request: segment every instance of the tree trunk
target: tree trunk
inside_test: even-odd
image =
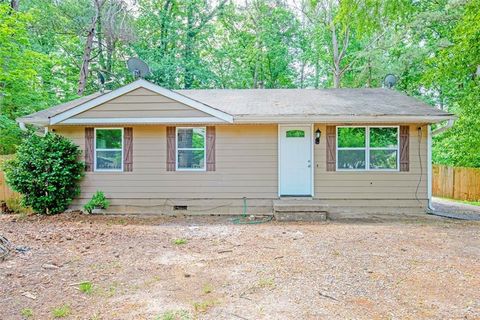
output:
[[[19,7],[19,4],[20,0],[11,0],[10,5],[13,10],[18,11]]]
[[[332,66],[333,72],[332,76],[333,80],[333,87],[335,88],[339,88],[340,86],[341,77],[340,68],[340,63],[339,50],[338,41],[337,37],[336,30],[334,23],[332,22],[331,30],[332,34]]]
[[[82,65],[80,71],[80,75],[78,84],[77,95],[83,95],[85,88],[89,72],[89,66],[91,54],[93,46],[93,42],[95,34],[95,30],[97,25],[97,21],[99,17],[101,8],[105,0],[94,0],[95,12],[91,25],[87,33],[86,43],[85,45],[84,52],[82,60]]]

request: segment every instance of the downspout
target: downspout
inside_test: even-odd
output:
[[[434,210],[431,205],[432,203],[432,176],[433,178],[432,169],[432,137],[444,132],[452,127],[455,123],[455,119],[449,119],[447,124],[443,126],[432,131],[431,129],[431,125],[428,125],[427,134],[427,163],[428,167],[427,172],[427,189],[428,205],[428,209],[431,213]]]
[[[431,205],[432,199],[432,134],[433,134],[430,123],[427,127],[427,188],[428,206],[428,210],[433,210]]]
[[[20,122],[18,123],[21,130],[23,131],[27,131],[27,129],[24,122]]]
[[[447,124],[441,127],[436,129],[431,132],[432,136],[435,136],[449,129],[454,125],[455,121],[455,119],[452,119],[448,120]]]

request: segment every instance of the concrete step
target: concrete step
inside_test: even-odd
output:
[[[282,221],[323,221],[327,219],[328,211],[328,206],[318,200],[308,199],[282,199],[274,201],[273,206],[274,215],[277,220]]]
[[[310,222],[317,221],[323,221],[327,220],[327,212],[300,212],[296,211],[294,212],[274,212],[274,216],[277,221],[306,221]]]

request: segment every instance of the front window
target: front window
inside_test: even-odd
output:
[[[105,129],[95,129],[95,171],[123,171],[123,128]]]
[[[177,170],[205,170],[205,161],[206,131],[206,127],[197,127],[193,128],[177,128],[177,162]]]
[[[337,170],[398,170],[398,144],[399,132],[398,127],[337,127]]]

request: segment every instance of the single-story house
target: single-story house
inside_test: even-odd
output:
[[[408,213],[426,211],[431,195],[431,124],[451,120],[454,116],[394,90],[377,88],[345,89],[303,89],[169,90],[140,79],[116,90],[96,93],[18,119],[18,123],[41,126],[73,140],[84,152],[87,173],[81,184],[81,193],[71,207],[80,208],[99,189],[111,200],[110,212],[163,214],[185,213],[240,214],[246,199],[248,213],[328,211],[331,216],[347,216],[359,213]]]

